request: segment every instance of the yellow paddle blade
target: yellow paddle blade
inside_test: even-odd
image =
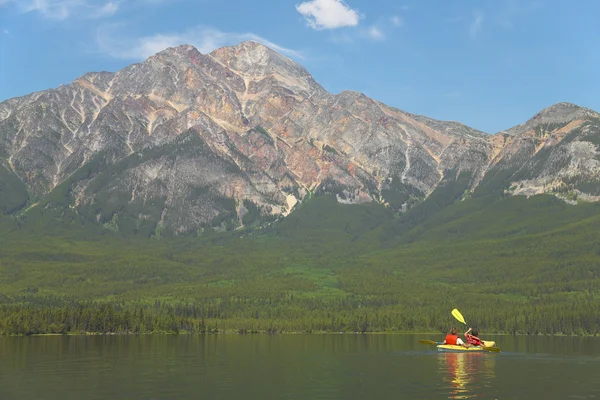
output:
[[[456,309],[453,309],[451,313],[458,321],[466,325],[465,319],[464,318],[460,312]]]

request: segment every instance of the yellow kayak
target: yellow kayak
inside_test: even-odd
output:
[[[438,351],[443,352],[480,352],[487,351],[482,347],[472,347],[466,348],[462,346],[458,345],[452,345],[442,344],[437,346]],[[495,341],[482,341],[485,347],[495,347]]]

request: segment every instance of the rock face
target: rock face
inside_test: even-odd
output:
[[[22,209],[49,206],[59,198],[86,218],[114,227],[154,232],[166,229],[175,233],[192,232],[207,226],[228,228],[269,216],[286,215],[296,203],[312,192],[336,193],[341,202],[383,201],[400,212],[426,197],[443,181],[464,173],[471,176],[470,190],[476,192],[510,191],[515,194],[554,192],[568,199],[600,199],[599,171],[600,114],[564,102],[546,109],[524,124],[492,136],[454,122],[444,122],[404,112],[348,90],[335,96],[325,91],[302,66],[256,42],[245,42],[204,55],[188,45],[168,49],[116,73],[88,73],[68,85],[0,103],[0,177],[13,176],[4,192],[15,193],[0,210],[16,212],[14,204],[20,204]]]
[[[491,165],[485,170],[487,179],[493,179],[494,175],[502,176],[511,183],[507,193],[518,195],[531,195],[545,193],[552,193],[570,202],[577,200],[590,201],[600,201],[600,116],[597,112],[568,103],[560,103],[541,111],[526,123],[494,135],[492,139],[497,145],[497,153],[492,159]]]

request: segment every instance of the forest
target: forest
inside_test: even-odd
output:
[[[66,210],[59,214],[42,211],[33,219],[0,216],[0,333],[7,335],[110,333],[173,333],[408,332],[444,332],[457,324],[449,312],[457,306],[470,324],[484,333],[593,335],[600,334],[600,205],[593,203],[570,205],[550,195],[502,197],[476,196],[463,198],[449,186],[400,216],[381,204],[340,205],[331,194],[312,197],[285,219],[221,233],[208,230],[200,235],[147,237],[119,233],[105,227],[81,223]]]

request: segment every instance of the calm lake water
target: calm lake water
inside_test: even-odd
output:
[[[36,337],[22,338],[0,337],[0,399],[237,399],[455,399],[464,398],[499,399],[567,399],[600,398],[600,339],[596,338],[487,336],[503,349],[503,353],[467,354],[437,353],[432,346],[419,344],[418,339],[437,339],[441,337],[428,335],[212,335],[208,336],[158,336]]]

